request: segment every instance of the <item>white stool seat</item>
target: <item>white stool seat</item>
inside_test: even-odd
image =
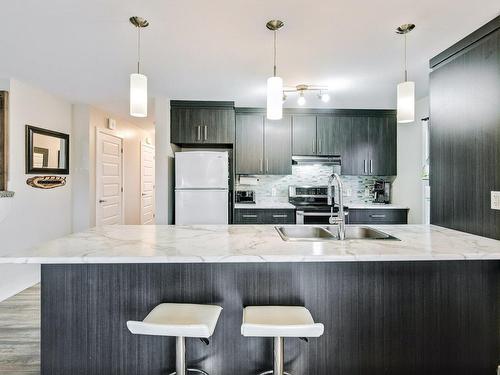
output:
[[[146,317],[143,321],[127,321],[127,328],[134,334],[183,337],[208,338],[213,334],[220,314],[222,310],[221,306],[211,305],[187,304],[164,303],[155,307]]]
[[[243,322],[241,328],[241,335],[251,337],[320,337],[324,331],[324,326],[320,323],[315,323],[308,309],[298,306],[250,306],[243,309]]]

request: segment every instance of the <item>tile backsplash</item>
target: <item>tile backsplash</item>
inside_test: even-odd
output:
[[[292,175],[258,175],[252,176],[258,179],[257,185],[244,185],[239,183],[239,178],[236,179],[236,190],[254,190],[258,201],[274,199],[277,201],[286,201],[288,198],[288,185],[326,185],[332,172],[332,166],[301,165],[303,166],[292,165]],[[364,176],[341,176],[344,186],[344,200],[346,204],[356,204],[371,203],[374,199],[372,190],[375,180],[380,180],[393,181],[394,177]]]

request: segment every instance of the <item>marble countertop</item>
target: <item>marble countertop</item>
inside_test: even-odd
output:
[[[266,201],[260,202],[258,201],[254,204],[248,204],[236,203],[234,206],[235,209],[295,209],[296,207],[290,203],[286,202],[270,202]]]
[[[10,252],[4,249],[0,255],[0,263],[71,263],[166,263],[237,262],[314,262],[347,261],[411,261],[434,260],[500,260],[500,241],[468,234],[436,226],[418,225],[387,225],[371,226],[397,237],[402,241],[378,240],[361,240],[310,242],[295,242],[282,240],[272,225],[218,225],[216,226],[108,226],[92,229],[50,241],[29,250]]]
[[[409,207],[402,205],[393,204],[373,203],[368,203],[364,204],[345,204],[351,209],[409,209]]]

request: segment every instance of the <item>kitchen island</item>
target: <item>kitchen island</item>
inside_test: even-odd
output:
[[[169,338],[131,335],[124,324],[128,319],[140,320],[156,305],[162,302],[211,303],[221,305],[224,309],[209,347],[196,340],[187,340],[188,363],[218,375],[254,374],[269,368],[272,362],[271,340],[260,338],[245,338],[240,335],[241,313],[245,305],[305,305],[317,321],[325,324],[325,335],[308,343],[292,339],[287,340],[286,367],[293,374],[490,374],[495,372],[500,352],[500,242],[435,226],[375,226],[401,241],[365,240],[309,242],[283,241],[273,226],[114,226],[93,229],[52,241],[22,253],[2,253],[1,263],[42,263],[42,374],[166,374],[173,370],[176,340]]]

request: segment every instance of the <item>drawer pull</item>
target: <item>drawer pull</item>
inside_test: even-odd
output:
[[[257,215],[253,214],[243,214],[242,217],[245,218],[257,218]]]
[[[387,216],[384,214],[371,214],[370,217],[373,218],[384,218]]]
[[[273,214],[273,218],[287,218],[288,216],[289,215],[283,214]]]

